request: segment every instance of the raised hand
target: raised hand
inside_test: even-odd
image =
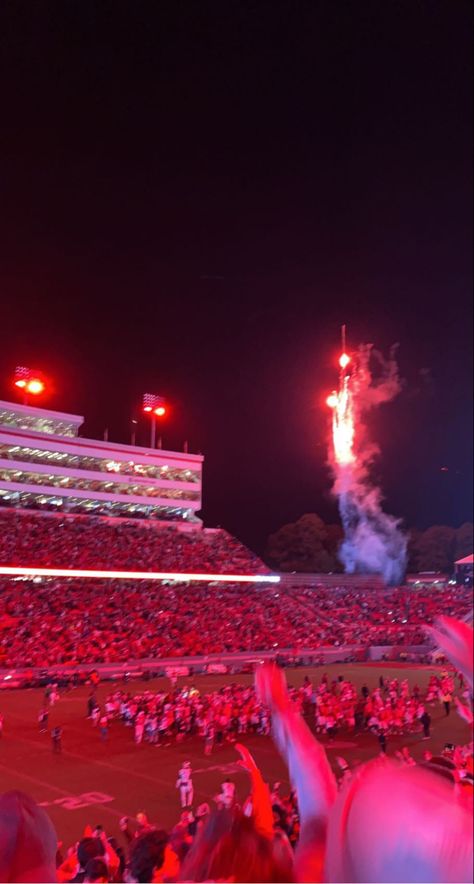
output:
[[[282,670],[272,663],[264,663],[256,668],[255,673],[255,685],[257,694],[260,700],[272,710],[277,710],[281,711],[289,706],[289,700],[285,676]]]
[[[236,743],[235,746],[236,751],[240,754],[241,758],[238,760],[237,764],[245,770],[251,775],[254,775],[257,771],[259,774],[259,769],[253,757],[247,748],[243,745],[239,743]]]
[[[465,720],[468,725],[473,726],[474,722],[474,716],[472,711],[470,707],[459,700],[461,699],[455,696],[454,701],[459,715]]]
[[[441,648],[454,665],[465,677],[472,694],[474,686],[473,669],[474,665],[473,656],[474,647],[473,634],[473,629],[464,622],[447,616],[440,616],[435,622],[435,626],[427,626],[426,629],[433,639]]]

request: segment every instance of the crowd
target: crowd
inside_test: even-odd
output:
[[[439,590],[423,590],[421,598],[417,590],[395,589],[358,592],[352,589],[308,589],[253,585],[210,586],[199,584],[170,586],[152,582],[99,581],[82,579],[29,581],[3,578],[0,582],[0,666],[8,668],[43,668],[60,664],[90,665],[148,659],[272,650],[289,649],[297,654],[299,650],[351,645],[363,646],[394,644],[402,647],[427,641],[423,623],[430,623],[440,607]],[[442,611],[462,618],[473,603],[468,589],[452,588],[447,597],[442,597]],[[352,620],[341,619],[344,602],[352,612]]]
[[[364,589],[345,585],[341,576],[341,586],[289,587],[270,585],[167,585],[149,581],[137,582],[72,579],[57,580],[0,578],[0,667],[22,669],[51,667],[62,664],[89,666],[174,657],[217,655],[240,652],[316,650],[323,647],[417,645],[426,643],[426,628],[439,612],[462,619],[472,608],[472,596],[466,587],[407,589]],[[217,573],[259,573],[265,570],[263,563],[234,538],[222,530],[184,532],[171,528],[85,517],[48,516],[7,510],[0,512],[0,564],[5,565]]]
[[[112,722],[120,722],[131,729],[136,746],[146,742],[158,747],[170,745],[172,741],[181,742],[189,737],[198,736],[203,740],[205,754],[210,755],[214,748],[229,742],[234,743],[246,733],[268,735],[271,729],[271,712],[260,700],[254,688],[233,683],[211,692],[202,693],[192,684],[166,690],[132,693],[118,687],[107,695],[102,707],[97,702],[95,690],[90,691],[86,715],[100,732],[102,739],[108,739]],[[424,732],[424,739],[429,739],[431,718],[429,707],[436,703],[443,704],[446,715],[450,713],[455,684],[455,674],[445,671],[431,675],[427,691],[423,697],[417,684],[410,691],[407,679],[385,679],[381,674],[378,686],[370,691],[365,683],[359,694],[354,684],[342,676],[330,681],[324,673],[319,684],[313,684],[306,675],[301,688],[289,688],[289,697],[294,708],[313,724],[315,732],[333,739],[339,734],[353,735],[368,731],[380,737],[381,745],[385,752],[387,736]],[[464,688],[461,674],[459,687]]]
[[[108,724],[117,719],[133,729],[135,744],[145,741],[157,746],[169,744],[172,740],[181,741],[190,736],[199,736],[204,740],[206,754],[210,754],[214,745],[220,746],[226,739],[235,742],[238,737],[248,733],[256,733],[266,735],[270,733],[270,711],[259,702],[253,687],[246,687],[234,683],[213,692],[202,693],[192,685],[168,692],[164,690],[159,692],[146,691],[133,695],[120,689],[114,690],[106,699],[102,709],[95,701],[95,695],[91,694],[88,703],[88,716],[96,726],[105,716]],[[294,702],[300,702],[299,691],[293,691]]]
[[[226,778],[212,808],[208,802],[193,808],[192,770],[189,762],[183,762],[176,784],[181,797],[182,813],[170,832],[153,824],[142,809],[133,820],[121,818],[119,837],[108,837],[102,826],[90,827],[64,852],[48,816],[29,796],[15,791],[0,796],[0,880],[42,882],[192,882],[211,881],[258,882],[311,881],[472,881],[473,744],[447,745],[438,757],[427,750],[418,764],[405,746],[393,761],[385,758],[383,747],[380,758],[351,769],[343,757],[337,757],[338,773],[333,773],[322,745],[312,735],[301,714],[310,704],[316,709],[316,724],[323,703],[350,704],[358,699],[354,686],[342,677],[331,683],[324,675],[316,688],[306,677],[301,690],[287,689],[282,672],[269,665],[257,669],[255,688],[232,685],[201,698],[197,692],[175,690],[173,698],[181,719],[187,719],[186,707],[196,712],[195,725],[212,709],[217,721],[221,713],[239,729],[239,709],[247,710],[243,728],[259,727],[252,710],[267,710],[271,716],[273,737],[289,769],[291,792],[282,797],[279,782],[270,788],[245,745],[234,744],[249,779],[249,792],[242,804],[238,803],[234,782]],[[405,681],[387,680],[380,674],[378,687],[371,692],[365,684],[360,691],[366,725],[371,728],[374,709],[409,707],[412,698],[417,703],[415,717],[419,717],[420,698],[415,686],[411,694]],[[472,630],[463,623],[444,619],[436,637],[472,693]],[[132,698],[116,690],[106,698],[106,711],[135,724],[135,738],[139,716],[153,717],[160,707],[162,713],[171,697],[147,693]],[[426,697],[442,699],[454,688],[452,676],[446,671],[432,676]],[[472,713],[467,705],[463,712],[472,725]]]
[[[239,805],[234,784],[228,777],[221,785],[221,790],[214,798],[212,807],[206,801],[192,809],[192,772],[189,762],[184,762],[176,784],[182,796],[182,811],[175,825],[168,831],[154,824],[142,809],[134,819],[120,818],[120,837],[109,837],[102,825],[87,826],[76,842],[65,850],[57,840],[51,823],[44,811],[23,793],[8,793],[0,798],[0,821],[3,813],[8,813],[12,832],[21,826],[23,837],[26,831],[29,850],[23,850],[13,870],[11,864],[11,848],[0,857],[0,873],[5,881],[101,882],[117,882],[250,881],[333,880],[326,877],[294,876],[301,829],[300,811],[296,789],[283,796],[279,782],[268,787],[247,748],[237,742],[236,749],[241,757],[240,763],[250,776],[250,789],[244,801]],[[419,765],[406,747],[397,753],[396,776],[400,779],[406,771],[427,773],[434,783],[441,778],[441,794],[450,801],[471,808],[473,789],[473,744],[462,746],[447,745],[440,755],[434,756],[428,749]],[[364,768],[349,766],[343,757],[338,757],[334,788],[342,795],[354,788]],[[392,880],[392,869],[388,868],[386,877],[339,877],[335,880]],[[400,874],[396,880],[419,880],[415,866],[409,879]],[[439,875],[429,880],[444,880]],[[461,876],[452,880],[469,880]],[[417,848],[423,854],[423,844]]]
[[[28,513],[11,509],[0,510],[0,564],[5,565],[86,569],[218,573],[263,573],[267,570],[260,560],[236,539],[223,530],[214,531],[200,530],[187,531],[150,524],[88,516],[69,516]]]
[[[209,803],[199,805],[194,812],[189,808],[183,811],[170,832],[153,824],[144,811],[139,811],[134,819],[121,818],[119,837],[109,837],[102,825],[87,826],[75,843],[65,850],[61,842],[57,842],[53,827],[45,812],[28,796],[19,792],[11,792],[0,797],[0,830],[3,811],[9,814],[12,835],[20,827],[30,849],[17,850],[15,865],[10,861],[17,845],[0,856],[0,872],[4,881],[111,882],[164,882],[214,880],[231,881],[291,881],[293,858],[299,835],[299,812],[294,790],[285,796],[280,793],[280,783],[275,783],[272,790],[267,787],[249,752],[242,745],[236,745],[242,764],[250,776],[250,791],[241,805],[236,801],[235,784],[228,780],[222,783],[221,792],[215,796],[212,809]],[[246,843],[246,850],[239,856],[242,843]]]

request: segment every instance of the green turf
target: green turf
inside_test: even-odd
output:
[[[236,781],[239,799],[248,793],[247,775],[236,767],[237,754],[229,743],[215,750],[209,759],[204,756],[202,739],[192,738],[166,748],[156,748],[146,744],[136,747],[133,740],[133,730],[117,722],[112,724],[107,744],[101,744],[98,732],[86,718],[86,704],[89,688],[81,687],[63,695],[50,714],[48,730],[57,723],[64,728],[62,756],[53,756],[49,735],[39,735],[37,717],[44,691],[34,690],[0,693],[0,708],[5,720],[3,737],[0,743],[0,791],[16,788],[30,793],[39,802],[46,802],[60,839],[68,846],[79,837],[85,825],[102,823],[108,834],[119,835],[118,819],[123,815],[134,816],[138,810],[145,809],[154,823],[168,827],[176,823],[180,810],[175,782],[178,769],[184,759],[191,759],[195,792],[194,804],[212,800],[227,772]],[[409,746],[415,758],[420,758],[427,746],[436,754],[447,741],[466,743],[469,738],[469,729],[454,711],[445,719],[443,706],[437,704],[431,708],[433,736],[430,742],[422,742],[419,734],[387,739],[389,755],[405,744]],[[404,668],[355,665],[333,665],[325,668],[331,679],[342,673],[359,687],[366,681],[371,688],[377,685],[380,672],[386,677],[408,677],[410,683],[426,686],[431,668]],[[269,738],[248,735],[241,740],[250,748],[267,781],[281,780],[285,788],[288,783],[288,774]],[[330,759],[342,754],[349,762],[368,759],[378,752],[376,737],[366,734],[354,739],[341,733],[328,751]],[[103,804],[92,796],[86,799],[90,806],[71,809],[50,802],[68,797],[100,792],[114,799]],[[298,687],[307,674],[319,682],[323,669],[287,670],[288,681]],[[212,690],[229,682],[230,676],[205,676],[195,679],[196,686],[204,690]],[[141,690],[170,684],[164,678],[149,682],[130,682],[127,690]],[[252,675],[232,676],[234,681],[244,684],[252,682]],[[99,702],[110,690],[112,685],[105,683],[98,690]],[[339,742],[356,743],[356,746],[341,746]]]

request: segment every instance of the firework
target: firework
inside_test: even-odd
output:
[[[380,573],[387,583],[398,583],[404,574],[406,555],[406,539],[400,529],[399,520],[383,512],[381,505],[381,491],[370,481],[370,467],[379,449],[368,441],[364,418],[368,410],[393,398],[401,389],[393,350],[387,361],[369,345],[361,345],[355,353],[346,352],[345,325],[342,330],[342,351],[339,361],[339,387],[327,397],[327,404],[332,410],[332,436],[330,450],[330,461],[335,476],[334,491],[337,497],[344,531],[344,538],[339,555],[348,573]],[[371,370],[371,361],[377,365],[378,373],[375,378]]]

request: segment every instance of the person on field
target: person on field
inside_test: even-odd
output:
[[[52,748],[53,754],[61,754],[62,750],[62,728],[57,724],[51,731]]]
[[[181,807],[185,809],[192,806],[194,794],[192,776],[192,770],[190,761],[185,761],[179,771],[176,787],[179,791]]]
[[[423,734],[424,732],[423,740],[430,739],[430,733],[431,717],[427,710],[425,710],[420,718],[420,721],[423,727]]]

